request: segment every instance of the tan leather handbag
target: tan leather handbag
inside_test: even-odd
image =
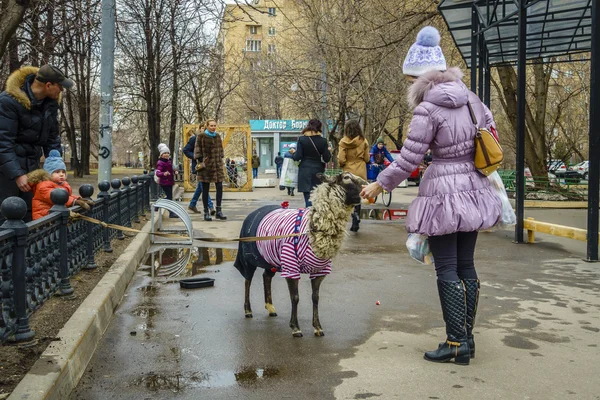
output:
[[[496,137],[486,128],[478,127],[478,123],[470,103],[469,101],[467,104],[473,124],[475,125],[477,132],[475,139],[475,150],[474,163],[479,172],[486,176],[488,176],[499,168],[503,160],[503,151]]]

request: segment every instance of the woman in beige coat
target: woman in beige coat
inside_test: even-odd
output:
[[[344,131],[344,136],[339,143],[338,162],[345,172],[350,172],[355,175],[367,180],[367,175],[366,164],[370,161],[369,145],[362,132],[359,122],[355,120],[350,120],[345,124]],[[357,205],[352,215],[352,222],[351,231],[356,232],[359,230],[360,216],[361,205]]]

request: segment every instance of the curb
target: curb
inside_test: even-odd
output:
[[[27,399],[67,399],[72,391],[76,387],[84,372],[111,320],[150,243],[150,235],[144,234],[136,237],[114,263],[97,285],[78,308],[57,335],[61,341],[52,342],[11,394],[8,400]],[[142,231],[150,233],[151,221],[145,224]]]

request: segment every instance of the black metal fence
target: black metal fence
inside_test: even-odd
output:
[[[158,191],[152,173],[143,175],[98,183],[100,191],[95,201],[91,198],[94,191],[93,185],[84,184],[78,190],[82,198],[93,201],[93,205],[90,210],[84,211],[79,207],[67,208],[68,195],[65,190],[56,189],[50,194],[54,205],[47,216],[28,223],[22,221],[26,213],[26,203],[19,197],[9,197],[1,204],[1,212],[6,219],[0,228],[0,341],[22,342],[31,340],[35,334],[29,327],[29,316],[53,295],[69,296],[74,292],[69,279],[82,269],[96,269],[95,256],[99,251],[112,252],[111,239],[124,239],[123,232],[79,219],[69,220],[70,212],[75,211],[107,223],[129,226],[150,211],[150,202],[156,200]]]

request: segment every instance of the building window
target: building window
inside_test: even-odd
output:
[[[275,53],[275,48],[276,50],[275,44],[269,44],[268,47],[268,54],[271,54]]]
[[[276,8],[274,7],[269,7],[268,10],[268,15],[271,16],[276,16]]]
[[[261,41],[259,40],[247,40],[246,43],[246,51],[251,52],[260,52],[261,50]]]
[[[276,31],[275,27],[269,27],[268,32],[269,36],[275,36],[276,32]]]
[[[255,26],[251,26],[249,27],[250,33],[254,35],[258,33],[258,27],[254,25]]]

